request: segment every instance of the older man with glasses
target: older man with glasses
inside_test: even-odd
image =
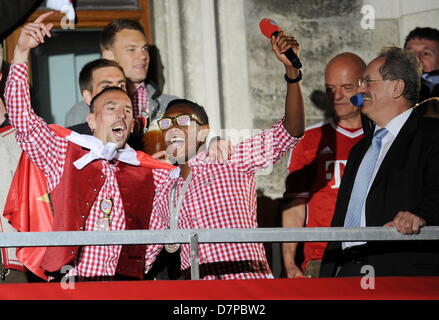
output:
[[[356,227],[383,226],[392,227],[404,234],[417,234],[424,225],[439,225],[439,214],[437,210],[439,203],[439,123],[437,119],[422,118],[412,110],[419,97],[421,67],[414,54],[399,48],[387,48],[368,65],[360,81],[359,93],[365,98],[361,110],[375,125],[372,135],[368,135],[351,150],[338,195],[332,226],[337,227]],[[363,276],[363,266],[373,266],[375,276],[439,276],[439,248],[437,242],[384,242],[333,242],[328,245],[323,260],[320,276]]]

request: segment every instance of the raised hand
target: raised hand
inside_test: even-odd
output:
[[[272,36],[271,39],[272,49],[278,59],[287,67],[293,67],[292,63],[289,60],[283,53],[291,48],[298,56],[299,50],[299,44],[297,40],[293,37],[288,36],[281,30],[276,36]]]
[[[44,37],[51,37],[50,31],[53,26],[52,22],[45,25],[44,20],[53,13],[53,11],[42,14],[38,17],[33,23],[28,23],[22,27],[18,41],[16,47],[15,47],[13,63],[22,63],[27,61],[29,52],[32,49],[36,47],[41,43],[44,43]]]

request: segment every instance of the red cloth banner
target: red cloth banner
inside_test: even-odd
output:
[[[44,173],[32,163],[28,156],[23,152],[13,178],[5,205],[4,212],[4,217],[8,219],[12,226],[19,232],[46,232],[51,231],[52,222],[53,218]],[[45,247],[26,247],[24,248],[17,248],[17,257],[28,269],[41,278],[47,279],[40,265],[46,249]]]
[[[130,281],[110,282],[52,283],[0,284],[0,299],[5,300],[439,300],[439,277],[378,277],[373,280],[362,278],[281,279],[267,280],[234,280],[192,281],[188,280],[176,281]],[[72,287],[63,289],[62,285]]]

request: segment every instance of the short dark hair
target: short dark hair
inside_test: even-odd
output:
[[[411,40],[416,38],[421,39],[426,39],[430,40],[435,41],[439,44],[439,30],[434,28],[426,27],[420,28],[422,27],[418,27],[410,31],[405,40],[404,47],[405,48],[407,47],[407,43]]]
[[[385,60],[383,64],[379,69],[380,74],[384,80],[404,80],[404,90],[402,96],[414,105],[418,101],[421,84],[422,67],[415,54],[406,50],[396,47],[389,47],[383,49],[377,58],[384,58]]]
[[[114,42],[115,37],[117,33],[125,29],[134,30],[138,31],[145,35],[146,35],[144,29],[138,21],[127,19],[117,19],[108,24],[102,31],[100,39],[100,45],[101,51],[111,48]]]
[[[87,63],[81,70],[79,76],[79,86],[81,91],[81,95],[84,90],[92,91],[92,78],[93,72],[99,69],[107,67],[113,67],[118,68],[124,75],[124,72],[122,68],[117,62],[105,59],[97,59]]]
[[[90,103],[90,112],[93,113],[94,111],[94,105],[97,99],[103,95],[111,91],[118,91],[122,92],[132,101],[130,96],[129,95],[126,91],[119,87],[107,87],[93,97]]]
[[[167,112],[174,107],[178,106],[179,105],[183,105],[188,107],[192,110],[194,114],[196,114],[199,119],[202,123],[204,125],[208,125],[209,123],[208,117],[204,107],[196,103],[186,99],[175,99],[170,102],[167,107],[165,111],[166,112]]]

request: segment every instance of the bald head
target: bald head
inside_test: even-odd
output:
[[[326,91],[330,105],[336,119],[337,120],[343,120],[355,117],[360,117],[360,112],[359,108],[352,105],[349,99],[356,94],[358,86],[358,80],[362,75],[366,66],[365,62],[357,55],[349,52],[345,52],[338,55],[331,59],[327,65],[325,72],[325,77]]]
[[[337,73],[346,71],[346,70],[352,73],[357,74],[360,78],[366,67],[365,62],[357,55],[353,53],[348,52],[344,52],[336,56],[329,61],[326,67],[325,73],[325,77],[330,73]]]

